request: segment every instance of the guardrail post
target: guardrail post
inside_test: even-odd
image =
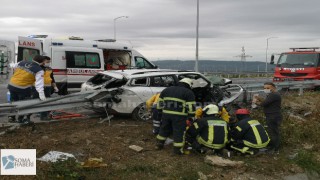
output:
[[[299,89],[299,96],[302,96],[303,94],[303,86],[300,86]]]

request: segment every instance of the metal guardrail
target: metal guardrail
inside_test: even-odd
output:
[[[273,77],[274,72],[201,72],[206,76],[215,75],[220,77],[231,78],[244,78],[261,77]]]
[[[317,86],[320,87],[320,80],[311,80],[309,81],[297,81],[277,82],[273,82],[276,86],[278,90],[298,90],[299,92],[299,96],[303,95],[304,90],[307,89],[311,89],[317,87]],[[264,83],[257,83],[253,84],[243,84],[241,85],[244,89],[245,90],[242,97],[242,101],[246,103],[251,101],[254,94],[265,95],[263,92],[263,87]],[[228,90],[231,90],[232,92],[232,88]]]

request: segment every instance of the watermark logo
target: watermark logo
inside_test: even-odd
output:
[[[36,175],[36,150],[34,149],[1,149],[1,170],[0,175]]]
[[[2,159],[2,165],[4,168],[5,169],[13,169],[14,167],[14,160],[15,160],[14,156],[10,155],[8,156],[3,156]]]

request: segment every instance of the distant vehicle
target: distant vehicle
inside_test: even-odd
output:
[[[84,40],[78,37],[71,37],[60,39],[54,39],[50,38],[46,35],[33,35],[31,36],[18,38],[18,54],[17,61],[26,60],[32,60],[33,57],[38,54],[49,56],[51,59],[51,67],[53,70],[56,82],[62,94],[66,94],[69,90],[80,90],[81,84],[97,73],[107,70],[127,69],[134,68],[139,68],[154,69],[158,67],[150,62],[138,52],[126,44],[120,43],[113,40]]]
[[[10,68],[8,68],[9,64],[14,62],[15,58],[15,46],[14,42],[4,40],[0,40],[0,79],[8,79],[10,72]]]
[[[320,63],[319,59],[320,52],[318,47],[313,47],[309,48],[289,48],[293,51],[281,53],[275,68],[274,76],[273,80],[274,82],[289,81],[293,81],[316,80],[320,80]],[[274,62],[274,57],[272,54],[271,59],[271,64],[275,63]]]
[[[144,120],[148,118],[148,114],[145,109],[144,103],[153,95],[161,91],[167,87],[175,85],[183,78],[187,77],[193,79],[193,84],[192,89],[195,94],[197,103],[204,104],[210,102],[215,102],[224,105],[231,103],[240,96],[243,90],[239,85],[238,92],[231,95],[224,87],[220,88],[220,86],[212,84],[202,73],[182,71],[157,69],[159,70],[140,70],[108,71],[100,72],[86,82],[82,84],[81,91],[87,91],[105,89],[109,90],[113,97],[107,104],[108,109],[115,113],[124,114],[131,114],[134,119]],[[232,82],[228,80],[225,80],[223,86]],[[99,112],[104,112],[105,108],[101,108]],[[94,110],[99,111],[99,108]]]

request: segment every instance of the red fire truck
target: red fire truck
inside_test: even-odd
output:
[[[312,47],[310,48],[289,48],[293,51],[289,52],[280,53],[281,54],[276,65],[275,70],[273,81],[275,82],[288,81],[293,81],[316,80],[320,80],[320,63],[319,59],[320,55],[319,47]],[[274,64],[274,54],[271,57],[271,64]]]

